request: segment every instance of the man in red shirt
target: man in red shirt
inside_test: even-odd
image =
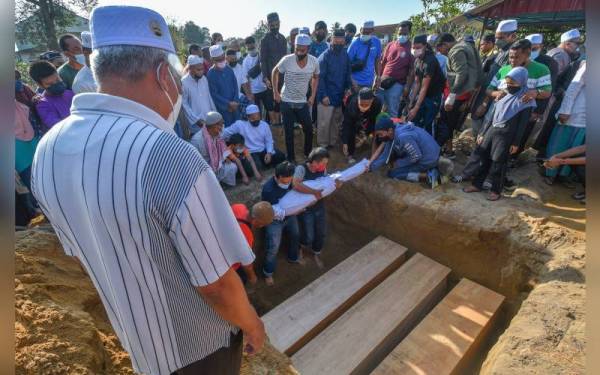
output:
[[[231,205],[234,215],[237,220],[244,235],[250,247],[253,248],[254,240],[253,229],[258,229],[267,226],[273,221],[274,213],[273,209],[270,203],[265,201],[260,201],[253,206],[251,213],[244,204],[235,204]],[[253,267],[253,264],[242,266],[243,274],[240,269],[241,263],[237,263],[232,266],[238,273],[243,281],[247,280],[252,285],[256,284],[257,280],[257,276]]]
[[[387,108],[386,110],[392,118],[399,117],[399,113],[400,103],[402,99],[407,97],[414,77],[414,57],[411,53],[411,45],[409,35],[413,24],[409,21],[404,21],[400,23],[397,39],[389,43],[386,47],[383,54],[381,62],[382,70],[380,85],[377,95]]]

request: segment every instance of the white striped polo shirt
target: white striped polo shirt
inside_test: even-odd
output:
[[[55,230],[66,253],[77,257],[83,264],[97,289],[113,327],[123,346],[129,352],[135,372],[146,374],[168,374],[202,358],[229,344],[230,334],[238,330],[220,317],[201,297],[196,288],[216,281],[235,263],[250,264],[254,258],[214,174],[195,148],[175,135],[171,126],[159,115],[147,107],[124,98],[98,93],[78,94],[73,101],[70,116],[55,126],[41,139],[34,158],[32,173],[32,191]]]

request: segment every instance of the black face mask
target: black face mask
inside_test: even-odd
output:
[[[271,26],[270,31],[272,34],[277,34],[279,31],[279,27],[272,27]]]
[[[63,94],[66,89],[66,84],[62,81],[58,81],[47,88],[46,90],[52,95],[58,96]]]
[[[325,39],[325,34],[321,33],[317,33],[315,37],[316,37],[317,41],[321,42],[322,41]]]
[[[307,54],[296,54],[297,59],[300,61],[304,60],[307,56]]]
[[[254,127],[258,127],[260,124],[260,119],[258,120],[250,121],[250,124]]]
[[[237,61],[232,61],[234,62],[230,62],[228,63],[231,68],[232,66],[232,68],[236,66],[237,65]]]
[[[336,44],[332,45],[332,47],[333,51],[337,53],[341,52],[344,47],[345,46],[339,45],[334,45]]]
[[[514,95],[515,94],[520,91],[521,87],[519,86],[507,86],[507,90],[509,93]]]
[[[203,76],[203,74],[199,75],[195,74],[193,76],[194,79],[198,80],[202,78]]]

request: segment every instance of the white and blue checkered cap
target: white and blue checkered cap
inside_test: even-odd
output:
[[[94,8],[91,14],[90,21],[90,28],[92,35],[92,47],[95,49],[106,46],[123,45],[131,45],[151,47],[162,49],[172,53],[176,53],[166,21],[161,15],[154,11],[146,8],[133,6],[101,6]]]
[[[526,39],[530,41],[533,44],[542,44],[543,42],[543,35],[538,33],[534,34],[531,34],[527,36],[526,35]]]
[[[560,39],[562,43],[563,42],[567,42],[573,40],[579,40],[581,37],[581,35],[578,29],[572,29],[562,34]]]

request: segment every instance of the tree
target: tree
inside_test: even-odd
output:
[[[196,24],[192,21],[189,21],[184,24],[183,29],[183,36],[185,44],[190,44],[194,43],[202,45],[210,38],[209,29],[205,27],[202,28]]]
[[[59,50],[58,39],[58,34],[64,30],[75,18],[76,12],[88,16],[92,8],[97,5],[97,0],[16,0],[15,5],[15,12],[18,31],[23,34],[25,39],[34,43],[45,45],[48,49],[55,50]]]
[[[257,45],[258,45],[264,36],[269,32],[269,28],[267,23],[263,20],[261,20],[255,28],[253,34],[251,35],[255,38]]]
[[[333,34],[336,29],[340,29],[341,27],[341,26],[340,22],[337,22],[337,21],[333,23],[330,28],[330,33]]]

